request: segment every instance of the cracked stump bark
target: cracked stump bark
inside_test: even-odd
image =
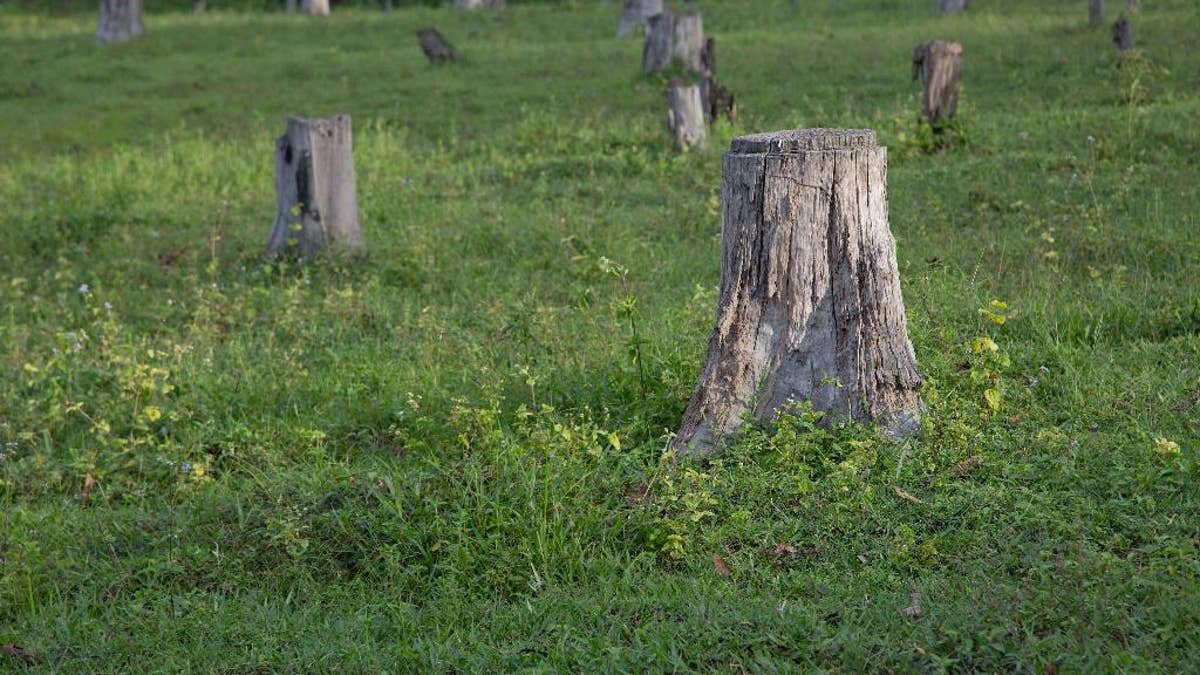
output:
[[[943,41],[933,41],[917,45],[913,52],[913,79],[921,79],[923,87],[922,105],[925,118],[932,124],[955,115],[956,111],[962,72],[962,47],[960,43]]]
[[[684,153],[694,147],[703,146],[706,140],[706,117],[702,103],[701,90],[698,85],[686,85],[680,78],[676,77],[671,79],[666,92],[668,106],[667,127],[675,141],[676,149]]]
[[[885,148],[879,147],[871,130],[807,129],[745,136],[735,139],[723,162],[723,240],[718,318],[709,341],[707,362],[673,445],[682,455],[703,456],[718,450],[721,439],[738,428],[744,416],[768,418],[790,402],[809,402],[830,421],[846,417],[883,424],[890,435],[905,435],[918,430],[921,378],[907,330],[893,239],[888,226]]]
[[[289,117],[286,133],[275,141],[277,216],[267,246],[268,255],[284,254],[311,257],[326,251],[338,253],[362,253],[365,247],[359,219],[352,148],[352,126],[350,116],[344,114],[321,118]]]

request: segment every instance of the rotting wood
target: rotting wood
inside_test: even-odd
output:
[[[286,133],[277,139],[275,151],[277,212],[274,227],[267,244],[267,254],[312,257],[321,253],[362,253],[365,248],[358,212],[352,142],[351,116],[342,114],[323,118],[289,117]]]
[[[907,330],[894,243],[888,226],[886,148],[878,147],[871,130],[807,129],[745,136],[735,139],[723,161],[721,278],[716,323],[709,340],[707,361],[672,446],[683,455],[702,456],[718,451],[722,439],[737,429],[744,417],[769,418],[792,402],[811,402],[814,409],[825,413],[824,422],[847,418],[878,423],[893,437],[913,433],[919,428],[921,378]]]

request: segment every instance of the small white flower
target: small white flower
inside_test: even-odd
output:
[[[86,283],[81,283],[77,289],[80,294],[88,294],[90,291],[89,285]]]

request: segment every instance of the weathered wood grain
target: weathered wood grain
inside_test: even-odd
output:
[[[933,41],[917,45],[913,51],[912,63],[914,80],[919,78],[923,85],[923,115],[931,124],[943,119],[952,117],[956,114],[961,77],[961,67],[962,47],[958,42]]]

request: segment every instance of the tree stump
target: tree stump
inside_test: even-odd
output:
[[[661,72],[677,61],[689,70],[699,73],[702,67],[701,57],[704,41],[701,15],[697,12],[678,15],[668,9],[648,19],[643,56],[643,69],[646,74]]]
[[[297,6],[297,0],[285,0],[285,9],[286,13],[291,14],[296,12]]]
[[[962,46],[956,42],[932,41],[915,46],[913,53],[913,80],[921,78],[923,85],[923,115],[932,125],[943,119],[953,117],[956,112],[961,76],[961,64]]]
[[[425,28],[417,31],[420,47],[432,64],[439,64],[456,60],[456,53],[452,47],[435,28]]]
[[[1118,55],[1122,54],[1127,51],[1133,49],[1132,27],[1130,19],[1122,16],[1112,27],[1112,33],[1113,41],[1117,49]]]
[[[676,15],[673,28],[673,41],[672,50],[674,58],[686,68],[693,72],[700,73],[702,69],[701,53],[705,42],[703,32],[702,18],[700,12],[690,12]]]
[[[966,8],[966,0],[938,0],[938,11],[943,14],[962,13]]]
[[[505,6],[505,0],[455,0],[455,7],[461,10],[471,10],[483,8],[499,8]]]
[[[1126,0],[1126,11],[1132,13],[1137,13],[1140,9],[1140,0]]]
[[[1104,0],[1089,0],[1089,25],[1094,28],[1101,26],[1105,18],[1105,5]]]
[[[634,32],[638,26],[645,27],[649,18],[664,11],[662,0],[625,0],[617,31],[618,37],[626,37]]]
[[[683,455],[707,455],[716,450],[722,438],[736,429],[745,415],[766,419],[790,402],[811,402],[814,409],[826,413],[825,422],[846,418],[881,423],[892,436],[913,433],[918,429],[921,379],[907,331],[893,239],[888,226],[885,148],[878,147],[871,130],[806,129],[744,136],[734,140],[723,161],[723,212],[721,277],[717,321],[709,341],[707,362],[672,445]]]
[[[206,9],[206,0],[193,0],[193,14],[201,14],[205,13]]]
[[[295,254],[309,258],[323,252],[360,253],[365,247],[359,219],[352,148],[352,127],[350,115],[342,114],[323,118],[289,117],[286,133],[277,139],[275,152],[277,212],[273,230],[267,244],[267,254]]]
[[[96,34],[96,40],[100,43],[107,43],[127,41],[144,33],[143,14],[143,0],[100,0],[99,7],[98,28]]]
[[[684,153],[693,147],[702,146],[706,140],[706,116],[701,102],[700,87],[696,85],[686,85],[679,77],[673,77],[670,82],[666,94],[668,105],[667,126],[675,140],[676,148]]]
[[[330,12],[329,0],[303,0],[302,6],[304,13],[314,16],[328,16]]]

